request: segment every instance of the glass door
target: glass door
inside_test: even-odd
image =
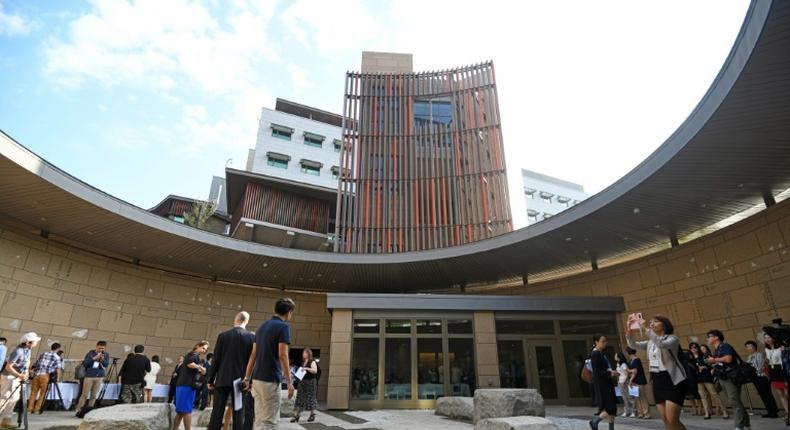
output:
[[[524,344],[524,340],[499,340],[497,343],[499,363],[500,379],[500,386],[503,388],[527,388],[527,378],[525,354]]]
[[[528,348],[529,365],[532,383],[530,385],[538,390],[546,401],[558,400],[567,398],[565,391],[564,379],[565,375],[562,368],[556,365],[561,362],[558,354],[560,349],[558,343],[553,341],[528,341]]]

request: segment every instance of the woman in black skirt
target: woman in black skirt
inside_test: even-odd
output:
[[[315,420],[315,411],[317,408],[317,380],[318,366],[310,349],[304,349],[302,355],[303,359],[303,363],[301,367],[305,370],[305,374],[299,382],[297,390],[297,394],[294,406],[294,417],[290,422],[298,422],[300,418],[300,411],[309,410],[310,414],[307,421],[312,422]]]
[[[626,324],[626,339],[629,347],[647,351],[654,398],[658,409],[667,430],[685,430],[685,426],[680,421],[680,415],[686,394],[687,382],[686,370],[680,359],[681,351],[678,338],[674,334],[674,328],[669,319],[658,314],[652,318],[647,334],[648,341],[634,341],[631,324],[638,321],[631,315]],[[644,325],[644,320],[639,322]]]
[[[596,334],[593,339],[595,344],[591,354],[591,360],[593,380],[592,384],[598,409],[598,416],[588,422],[592,430],[597,430],[600,422],[604,420],[608,421],[610,430],[614,430],[614,420],[617,413],[617,404],[613,380],[618,374],[613,368],[607,357],[603,353],[608,341],[606,337],[600,334]]]

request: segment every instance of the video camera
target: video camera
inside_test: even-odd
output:
[[[787,348],[790,347],[790,325],[784,324],[782,318],[778,318],[771,321],[773,325],[769,326],[764,326],[763,329],[764,333],[768,334],[774,341],[775,345],[780,346]]]

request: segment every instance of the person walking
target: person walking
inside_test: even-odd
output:
[[[280,411],[281,391],[281,384],[285,379],[289,399],[293,398],[294,388],[288,364],[290,339],[290,329],[287,323],[293,318],[295,303],[289,298],[282,298],[277,300],[274,308],[275,314],[272,319],[262,324],[256,332],[255,340],[245,373],[244,387],[248,388],[251,384],[255,405],[255,429],[274,430],[278,428]]]
[[[641,359],[637,356],[637,352],[634,348],[627,347],[626,350],[629,360],[629,366],[631,370],[631,378],[629,384],[638,387],[639,393],[635,401],[635,407],[638,419],[651,419],[649,412],[649,404],[647,398],[646,390],[647,380]]]
[[[85,375],[83,381],[81,394],[77,406],[77,417],[82,418],[88,410],[93,409],[105,375],[105,371],[109,364],[109,356],[106,352],[107,343],[101,340],[97,342],[95,349],[90,351],[86,354],[82,364],[85,370]],[[89,397],[90,395],[90,399],[87,403],[87,409],[83,410]]]
[[[608,425],[609,430],[614,430],[614,422],[617,411],[617,405],[613,382],[613,378],[619,376],[603,352],[608,342],[607,338],[601,334],[597,334],[593,337],[594,345],[590,357],[592,368],[592,382],[598,409],[597,412],[599,414],[588,422],[592,430],[597,430],[600,422],[604,420],[608,421]]]
[[[771,391],[770,382],[765,373],[765,357],[759,350],[758,344],[752,340],[747,340],[744,345],[748,353],[747,362],[756,369],[757,379],[753,382],[767,412],[762,416],[765,418],[778,418],[778,407]]]
[[[223,425],[223,414],[229,402],[232,418],[233,430],[243,430],[245,421],[252,419],[250,407],[243,407],[237,411],[234,407],[235,401],[234,381],[244,378],[246,367],[253,349],[255,334],[245,330],[250,318],[249,313],[242,311],[235,316],[233,323],[233,328],[219,334],[215,343],[213,364],[207,373],[206,380],[209,388],[213,390],[213,408],[207,430],[219,430]],[[231,420],[225,419],[225,425]]]
[[[151,361],[143,354],[144,350],[144,345],[135,345],[133,354],[126,359],[122,365],[119,372],[119,380],[121,387],[120,399],[122,403],[129,403],[134,404],[143,402],[143,384],[145,381],[145,376],[151,369]]]
[[[736,352],[732,346],[724,342],[724,334],[719,330],[714,329],[709,331],[706,335],[708,344],[713,350],[712,355],[706,358],[706,363],[714,367],[714,373],[726,394],[735,416],[735,425],[736,430],[746,430],[750,429],[750,419],[741,400],[741,386],[728,378],[728,374],[738,363],[739,358]]]
[[[620,352],[616,352],[614,357],[617,373],[618,371],[618,386],[620,390],[624,406],[624,411],[621,417],[636,417],[634,406],[634,399],[631,397],[630,392],[631,369],[629,368],[628,361],[624,353]]]
[[[59,381],[61,376],[62,361],[58,353],[61,346],[58,342],[52,344],[49,352],[42,353],[37,360],[31,373],[32,377],[31,390],[28,402],[28,410],[30,414],[38,413],[43,413],[42,407],[45,401],[47,388],[52,374],[55,373],[55,381]]]
[[[203,341],[196,343],[192,350],[185,356],[183,362],[178,371],[176,382],[175,405],[176,413],[173,430],[178,430],[183,420],[185,430],[191,430],[191,418],[196,392],[195,384],[198,380],[198,375],[206,375],[206,369],[201,365],[202,361],[200,357],[207,352],[209,345],[209,341]]]
[[[31,350],[36,346],[41,339],[35,332],[29,332],[22,336],[18,345],[10,354],[7,354],[2,371],[0,374],[0,427],[5,428],[16,428],[12,421],[13,414],[16,403],[20,399],[22,390],[19,385],[29,380],[30,362]]]
[[[317,408],[317,388],[318,366],[317,362],[313,358],[313,354],[311,350],[307,348],[303,350],[302,357],[303,361],[300,370],[304,369],[305,373],[303,377],[299,382],[297,390],[297,394],[294,406],[294,417],[290,422],[298,422],[300,418],[300,411],[311,411],[307,421],[311,422],[315,421],[315,411]]]
[[[651,320],[647,331],[648,341],[634,341],[631,324],[638,321],[642,324],[646,322],[629,317],[626,326],[626,339],[629,347],[647,351],[654,398],[666,429],[671,430],[686,430],[680,419],[680,415],[684,401],[686,388],[686,375],[685,370],[679,359],[680,349],[679,340],[674,334],[674,327],[669,319],[660,315],[656,315]]]
[[[782,355],[785,347],[778,345],[768,333],[764,333],[764,341],[766,358],[768,367],[768,376],[772,390],[779,399],[782,406],[786,411],[785,422],[790,424],[790,410],[788,407],[788,386],[785,377],[786,370],[783,365]]]
[[[159,355],[155,355],[151,357],[150,363],[151,369],[147,372],[144,378],[145,384],[143,391],[143,400],[146,404],[152,402],[152,395],[153,389],[157,381],[157,377],[161,369],[159,362]]]

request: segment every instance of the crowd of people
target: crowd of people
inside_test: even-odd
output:
[[[315,421],[317,384],[321,371],[309,348],[304,350],[302,363],[292,371],[289,365],[290,326],[286,323],[293,318],[295,302],[284,297],[275,303],[274,316],[253,332],[246,330],[251,315],[242,311],[235,316],[232,328],[219,334],[212,353],[208,353],[211,344],[205,340],[196,343],[190,351],[179,358],[170,379],[170,393],[168,401],[175,404],[174,430],[191,429],[193,409],[205,409],[211,401],[213,405],[208,429],[212,430],[229,429],[232,422],[233,430],[259,429],[272,430],[279,424],[282,383],[286,386],[289,400],[297,391],[292,422],[299,422],[301,412],[309,412],[308,421]],[[26,404],[28,413],[42,412],[48,385],[61,379],[64,368],[63,352],[60,344],[54,343],[34,361],[30,354],[42,338],[33,332],[23,335],[15,348],[8,348],[6,338],[0,338],[0,361],[2,373],[0,380],[0,428],[17,428],[12,419],[15,407],[21,396],[23,384],[30,382],[30,394]],[[136,345],[120,366],[117,377],[120,388],[119,402],[124,403],[152,402],[153,388],[161,369],[158,356],[146,357],[144,345]],[[76,406],[77,416],[82,417],[101,400],[100,390],[105,383],[112,382],[110,359],[105,341],[98,341],[94,349],[87,352],[75,371],[75,378],[82,380]],[[299,376],[298,391],[294,388],[293,372]]]
[[[765,408],[764,418],[779,418],[779,403],[785,412],[785,424],[790,426],[790,411],[788,405],[788,360],[784,348],[767,332],[763,334],[764,353],[755,340],[745,341],[744,348],[748,354],[744,360],[732,345],[726,342],[723,331],[713,329],[706,333],[706,344],[690,343],[685,350],[674,332],[673,323],[666,316],[656,315],[648,322],[635,315],[629,316],[626,326],[626,339],[628,346],[624,352],[615,352],[613,364],[604,352],[608,343],[606,336],[596,334],[587,369],[592,376],[593,397],[598,410],[589,424],[592,430],[597,430],[602,421],[607,421],[609,430],[613,430],[618,410],[617,397],[622,397],[623,417],[650,419],[645,387],[648,382],[643,364],[637,355],[638,350],[645,351],[648,359],[648,369],[654,401],[665,428],[671,430],[682,430],[686,428],[680,418],[685,401],[689,400],[694,414],[710,419],[715,415],[730,419],[728,408],[732,409],[735,430],[750,430],[751,423],[742,398],[744,388],[753,384]],[[635,330],[645,333],[646,340],[637,340]]]

